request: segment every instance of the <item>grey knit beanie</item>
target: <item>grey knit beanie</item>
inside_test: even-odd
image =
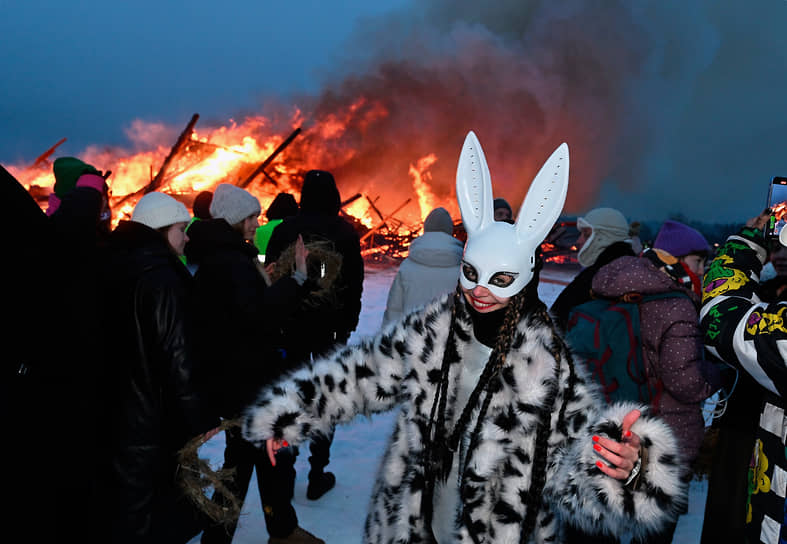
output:
[[[592,233],[578,253],[577,258],[580,264],[584,267],[593,265],[601,253],[608,247],[614,243],[629,240],[629,223],[620,211],[612,208],[597,208],[592,210],[585,215],[577,219],[577,228],[592,228]]]
[[[210,207],[210,213],[213,218],[220,218],[225,220],[231,225],[236,225],[251,215],[258,216],[261,212],[261,206],[259,200],[253,195],[247,191],[232,184],[223,183],[218,185],[214,192]]]
[[[449,213],[444,207],[439,207],[432,210],[425,219],[423,224],[424,232],[430,232],[439,231],[451,235],[453,234],[453,222]]]

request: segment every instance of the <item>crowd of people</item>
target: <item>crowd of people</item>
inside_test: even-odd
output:
[[[308,500],[319,500],[337,484],[328,467],[335,426],[363,414],[399,410],[373,489],[363,542],[528,542],[617,543],[627,534],[637,543],[671,543],[703,446],[714,439],[702,542],[778,542],[787,539],[785,449],[787,233],[774,240],[762,236],[769,210],[751,219],[716,251],[700,232],[681,222],[665,220],[653,241],[639,241],[637,228],[621,211],[607,207],[592,208],[578,218],[577,257],[581,270],[548,308],[538,297],[542,242],[562,212],[569,185],[567,145],[555,150],[534,180],[517,214],[504,198],[495,198],[481,145],[471,132],[462,147],[457,172],[457,196],[466,243],[456,238],[457,223],[444,207],[431,210],[394,279],[379,332],[349,344],[360,315],[364,273],[359,234],[342,215],[340,194],[332,173],[317,169],[305,173],[299,199],[281,192],[263,214],[258,198],[227,182],[196,196],[191,211],[175,197],[153,190],[138,200],[129,219],[112,226],[108,174],[72,156],[54,161],[55,183],[46,212],[6,170],[2,169],[6,227],[20,233],[10,241],[12,266],[5,267],[13,319],[6,329],[9,363],[4,369],[2,404],[15,424],[6,464],[11,472],[14,522],[35,542],[71,536],[89,542],[185,543],[199,536],[203,544],[233,541],[239,510],[255,473],[270,544],[324,542],[299,524],[293,497],[298,449],[309,443]],[[641,356],[649,396],[609,400],[610,388],[572,348],[569,338],[578,310],[593,300],[637,301]],[[230,483],[207,498],[225,516],[209,516],[182,485],[182,447],[206,441],[221,431],[226,441],[222,468]],[[724,413],[707,427],[702,405],[715,394],[726,397]]]
[[[66,535],[90,542],[187,542],[201,534],[201,542],[231,542],[238,518],[217,520],[201,511],[182,486],[180,451],[193,440],[206,441],[223,429],[226,441],[223,469],[232,474],[226,489],[216,491],[211,499],[220,508],[244,498],[255,469],[270,543],[319,543],[324,541],[299,526],[293,502],[295,447],[279,455],[275,468],[266,454],[242,438],[234,421],[262,386],[347,339],[358,323],[364,272],[358,233],[339,213],[339,192],[332,174],[314,169],[304,176],[299,204],[287,193],[274,200],[267,215],[277,216],[277,231],[264,237],[265,264],[260,260],[260,201],[248,191],[227,183],[195,197],[192,211],[173,196],[153,190],[137,200],[131,216],[112,227],[107,175],[79,159],[67,157],[54,161],[55,186],[45,213],[5,168],[2,189],[16,225],[26,232],[11,246],[13,265],[7,269],[9,285],[17,286],[10,308],[17,318],[7,340],[11,351],[3,382],[3,406],[9,416],[23,423],[9,454],[15,519],[31,542],[57,541]],[[335,485],[335,476],[327,470],[331,435],[313,436],[309,498],[317,501]],[[339,266],[326,276],[324,264]],[[46,342],[33,340],[43,331]]]

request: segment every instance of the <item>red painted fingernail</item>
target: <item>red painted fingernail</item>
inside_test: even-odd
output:
[[[288,447],[289,445],[287,441],[283,441],[282,443],[284,447]]]
[[[596,465],[600,468],[603,468],[603,463],[600,461],[596,461]]]
[[[626,431],[624,434],[625,437],[627,438],[631,437],[631,431]]]
[[[595,434],[592,438],[592,439],[594,442],[598,442],[599,441],[599,437],[596,435]]]
[[[602,449],[600,445],[598,444],[594,444],[593,447],[595,450],[600,452]]]

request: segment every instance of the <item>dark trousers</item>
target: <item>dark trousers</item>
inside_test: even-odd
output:
[[[311,455],[308,460],[310,464],[309,480],[315,477],[319,477],[324,471],[325,467],[329,464],[330,458],[330,448],[332,444],[334,434],[334,430],[333,429],[326,435],[321,434],[312,438],[309,446]]]
[[[708,486],[701,537],[701,544],[725,542],[736,543],[745,541],[746,518],[748,495],[748,471],[755,443],[756,434],[759,424],[759,416],[762,403],[762,392],[752,379],[742,373],[740,381],[728,404],[727,411],[720,421],[715,422],[714,426],[718,429],[718,437],[715,446]]]
[[[238,429],[230,429],[225,432],[226,440],[223,469],[232,469],[236,471],[231,488],[234,495],[243,501],[247,493],[252,473],[256,469],[257,480],[267,531],[271,537],[286,537],[294,530],[298,523],[296,513],[292,503],[296,473],[294,467],[297,452],[291,448],[285,448],[279,451],[276,457],[276,467],[271,466],[266,449],[256,447],[242,438]],[[204,532],[201,540],[202,544],[231,543],[237,524],[237,520],[231,523],[215,525],[207,528]],[[216,502],[224,503],[227,499],[217,492],[212,499]]]

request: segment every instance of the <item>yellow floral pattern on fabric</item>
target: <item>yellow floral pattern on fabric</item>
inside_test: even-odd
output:
[[[757,445],[758,459],[756,460],[755,473],[756,478],[755,481],[756,485],[753,493],[756,494],[760,492],[766,493],[770,491],[771,487],[771,483],[770,479],[766,474],[769,467],[769,462],[767,457],[764,452],[762,441],[757,440]]]
[[[760,492],[766,493],[770,491],[771,487],[771,483],[770,479],[766,474],[769,464],[768,459],[763,450],[763,446],[762,441],[758,439],[756,442],[749,470],[749,496],[747,502],[746,523],[751,523],[752,517],[751,496]]]

